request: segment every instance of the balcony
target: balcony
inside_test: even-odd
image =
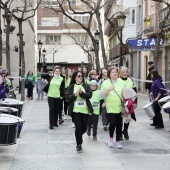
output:
[[[156,29],[155,28],[157,27],[152,26],[154,27],[150,27],[146,28],[145,27],[144,34],[149,34],[154,33]]]

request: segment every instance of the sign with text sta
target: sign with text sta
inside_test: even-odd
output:
[[[149,38],[147,39],[140,39],[128,40],[128,43],[129,47],[147,47],[156,46],[157,40],[157,38]],[[161,47],[164,43],[164,39],[161,39],[160,44]]]

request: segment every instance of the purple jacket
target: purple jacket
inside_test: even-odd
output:
[[[159,78],[156,78],[153,82],[151,89],[153,96],[154,99],[157,97],[158,93],[163,94],[161,95],[165,94],[165,90],[164,90],[160,88],[165,88],[165,87],[162,82],[162,77],[157,77]]]

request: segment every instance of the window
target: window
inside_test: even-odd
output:
[[[135,10],[133,8],[132,13],[132,24],[135,24]]]
[[[139,6],[139,12],[138,10],[139,14],[138,16],[139,24],[141,24],[142,18],[142,13],[141,6]]]
[[[163,21],[167,14],[168,10],[168,8],[163,8],[165,9],[160,10],[160,12],[159,16],[160,22]]]
[[[60,44],[61,42],[61,35],[46,35],[46,44]]]
[[[42,5],[45,6],[53,6],[51,7],[59,6],[57,0],[42,0]]]
[[[72,0],[68,1],[70,2],[71,9],[75,10],[76,8],[76,0]],[[69,7],[69,4],[68,5]]]
[[[88,42],[89,37],[88,39],[87,35],[83,34],[77,34],[75,35],[74,36],[74,37],[78,43],[84,43]]]
[[[72,18],[82,23],[88,23],[89,17],[90,16],[79,16],[75,15],[77,16],[72,16]],[[64,20],[65,20],[65,23],[76,23],[74,22],[68,18],[66,16]]]
[[[41,25],[44,26],[59,26],[59,18],[57,17],[42,17],[41,21]]]

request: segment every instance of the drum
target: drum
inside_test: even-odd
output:
[[[168,114],[170,114],[170,102],[168,102],[162,106],[163,111]]]
[[[18,116],[18,109],[9,107],[0,107],[0,112],[3,113],[10,114],[11,115]]]
[[[11,107],[15,108],[19,110],[18,115],[18,117],[21,117],[22,115],[22,111],[24,103],[24,102],[19,100],[13,99],[5,98],[1,100],[0,101],[0,105],[2,106]]]
[[[19,122],[18,125],[17,139],[18,138],[22,137],[21,136],[22,129],[24,124],[25,120],[22,119],[22,118],[15,116],[7,114],[0,114],[0,116],[5,117],[7,117],[15,119]]]
[[[152,106],[153,102],[150,102],[146,104],[143,108],[148,116],[149,118],[153,118],[155,114],[154,113],[153,107]]]
[[[16,144],[16,143],[18,128],[19,121],[16,119],[8,117],[3,117],[5,116],[0,115],[0,145],[9,145]]]
[[[167,97],[164,97],[159,100],[158,101],[159,106],[161,107],[166,103],[170,101],[170,96],[165,96]]]

